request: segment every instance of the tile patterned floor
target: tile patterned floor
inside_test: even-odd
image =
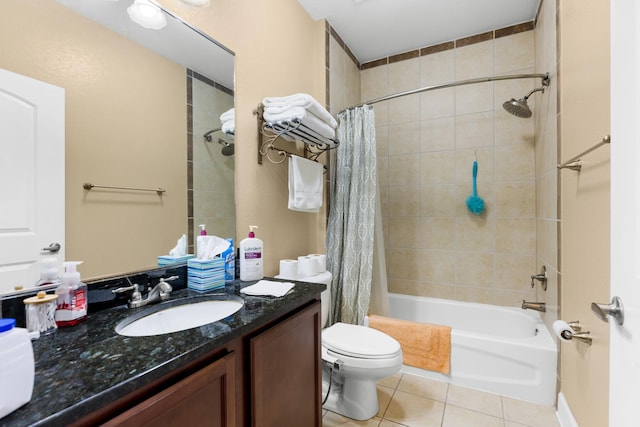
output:
[[[323,420],[323,427],[349,427],[353,426],[376,427],[559,427],[554,407],[541,406],[506,397],[436,381],[405,373],[400,373],[378,382],[378,396],[380,409],[376,417],[366,421],[355,421],[329,411],[324,411]]]

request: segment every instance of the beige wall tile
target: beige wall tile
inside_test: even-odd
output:
[[[495,160],[496,164],[495,171],[496,181],[528,180],[535,179],[534,146],[529,144],[514,144],[505,146],[498,146],[495,150],[496,156]]]
[[[500,218],[529,217],[533,218],[535,215],[535,207],[536,203],[535,192],[535,180],[529,180],[527,181],[518,181],[496,182],[495,187],[496,200],[495,207],[495,211],[496,217]]]
[[[459,86],[455,88],[455,111],[456,115],[475,113],[480,112],[493,111],[494,99],[494,90],[492,81],[486,83],[482,83],[470,85]]]
[[[456,117],[456,146],[458,149],[482,147],[494,145],[494,111],[470,114]]]
[[[496,250],[503,252],[532,254],[536,254],[536,222],[534,218],[529,219],[496,219]]]
[[[493,251],[496,247],[496,224],[495,220],[486,218],[482,216],[477,216],[469,212],[466,217],[460,217],[456,218],[456,249],[459,251]]]
[[[489,76],[494,75],[494,41],[490,40],[455,49],[455,79],[459,80]]]
[[[455,151],[440,151],[438,152],[429,152],[420,154],[421,164],[421,185],[454,183],[455,175]]]
[[[458,252],[455,259],[456,269],[456,284],[475,287],[491,287],[495,281],[495,254],[486,252]]]
[[[385,101],[388,105],[389,110],[388,119],[389,124],[410,123],[414,123],[418,121],[420,117],[420,97],[417,95],[410,95]]]
[[[444,118],[425,120],[421,121],[420,134],[420,152],[438,151],[451,150],[455,149],[455,120],[453,116]]]
[[[360,75],[361,79],[361,93],[363,101],[387,95],[391,93],[389,87],[389,69],[385,66],[380,66],[362,70]]]
[[[485,304],[493,304],[495,300],[494,292],[488,288],[465,286],[456,286],[456,300],[460,301],[473,302]]]
[[[401,156],[393,156],[389,157],[389,185],[412,185],[419,182],[420,172],[420,155],[403,155]]]
[[[450,250],[455,250],[455,218],[445,217],[443,218],[421,218],[422,221],[420,230],[421,232],[421,239],[424,241],[423,248],[431,249]]]
[[[513,72],[524,69],[532,68],[535,64],[534,41],[534,31],[527,31],[506,37],[499,38],[494,40],[495,50],[495,72],[498,74],[508,72]]]
[[[388,149],[389,155],[396,155],[418,153],[420,152],[420,124],[417,120],[412,122],[397,124],[391,124],[388,128]]]
[[[420,85],[423,87],[443,83],[451,82],[455,80],[455,50],[448,50],[446,51],[440,52],[420,57]]]
[[[421,209],[421,187],[418,185],[408,185],[404,186],[389,186],[388,203],[389,203],[388,212],[390,217],[405,217],[409,216],[414,217],[418,217]]]
[[[418,280],[419,278],[420,250],[414,249],[395,248],[392,250],[386,251],[387,259],[387,272],[389,277],[397,279],[403,279]]]
[[[521,254],[497,253],[495,258],[496,268],[496,280],[495,284],[497,288],[516,291],[527,292],[531,289],[530,283],[531,281],[530,276],[537,273],[536,264],[536,257],[532,254]]]
[[[421,250],[421,259],[418,267],[419,267],[420,280],[429,283],[439,282],[440,283],[454,283],[456,276],[456,261],[455,252],[430,250]]]
[[[410,59],[388,64],[389,73],[389,93],[397,93],[419,88],[420,86],[420,57]]]
[[[443,89],[425,92],[418,95],[420,99],[420,119],[428,119],[453,116],[455,113],[455,88],[449,88],[447,89]]]
[[[389,218],[389,237],[388,246],[395,249],[400,248],[421,248],[423,243],[421,237],[417,231],[420,224],[420,219],[417,217],[395,217],[393,216]]]
[[[445,217],[449,219],[455,219],[457,210],[456,207],[458,203],[457,194],[457,186],[452,184],[437,184],[433,185],[425,185],[421,186],[421,215],[425,217]]]

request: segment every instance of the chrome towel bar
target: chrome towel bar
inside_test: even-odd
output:
[[[563,163],[556,165],[558,169],[568,168],[569,169],[580,172],[582,165],[581,161],[581,157],[595,150],[601,146],[610,143],[610,136],[606,135],[602,140],[593,146],[581,153],[575,156]]]
[[[167,191],[159,186],[157,189],[138,188],[128,187],[110,186],[96,185],[87,182],[82,185],[85,190],[90,190],[94,188],[115,189],[121,190],[136,191],[140,191],[155,192],[159,195],[161,195]]]

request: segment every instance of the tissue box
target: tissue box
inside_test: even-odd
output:
[[[217,258],[205,260],[192,258],[192,259],[187,260],[187,287],[190,289],[200,291],[206,291],[220,288],[225,286],[225,262],[223,258]]]
[[[163,256],[158,256],[157,258],[158,266],[160,267],[177,263],[180,263],[188,260],[193,258],[195,256],[192,254],[186,254],[188,255],[180,256],[176,257],[167,255]]]

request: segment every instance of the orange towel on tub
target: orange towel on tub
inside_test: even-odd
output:
[[[396,339],[400,343],[403,353],[403,364],[447,374],[450,372],[451,334],[452,327],[414,322],[374,315],[369,315],[369,327],[377,329]]]

